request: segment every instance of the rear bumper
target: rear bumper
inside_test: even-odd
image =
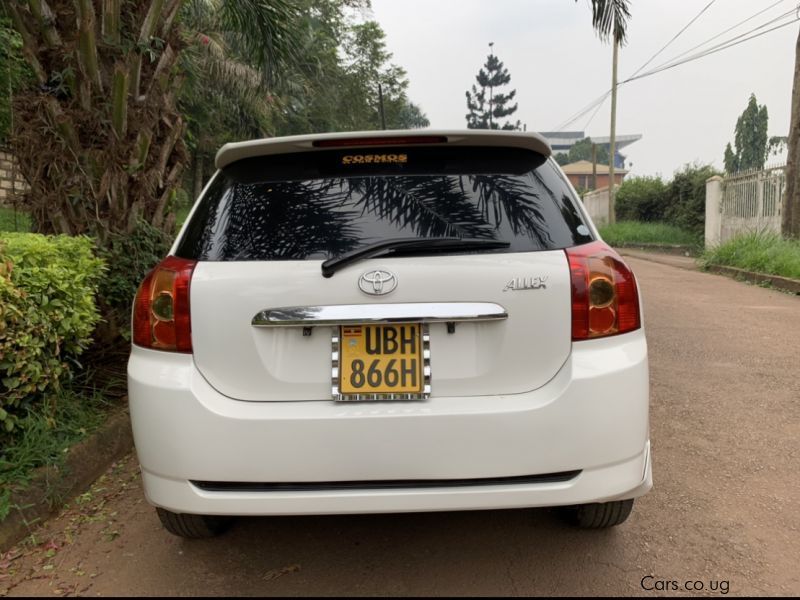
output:
[[[240,402],[221,395],[198,373],[190,356],[134,348],[129,362],[129,393],[132,423],[146,493],[150,503],[181,513],[254,515],[325,514],[486,509],[563,505],[631,498],[647,493],[652,484],[649,449],[647,348],[642,330],[630,334],[575,344],[569,359],[549,384],[529,393],[504,396],[440,398],[418,403]],[[209,491],[193,485],[191,481],[273,483],[481,479],[541,475],[569,471],[581,471],[569,481],[489,485],[298,491]]]
[[[555,506],[638,497],[647,492],[652,486],[649,443],[641,454],[617,465],[584,471],[570,482],[534,484],[422,489],[319,492],[211,492],[202,490],[188,481],[165,478],[143,470],[143,478],[148,499],[151,503],[176,512],[235,515],[284,515],[374,513],[467,510]]]

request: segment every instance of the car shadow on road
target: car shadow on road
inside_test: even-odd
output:
[[[574,579],[585,563],[593,558],[611,560],[624,551],[618,543],[621,529],[590,531],[574,529],[561,520],[555,509],[484,511],[369,515],[239,518],[227,534],[217,539],[198,542],[182,541],[181,548],[186,557],[203,563],[216,581],[235,580],[239,593],[294,593],[332,595],[349,594],[522,594],[544,589],[576,589]],[[207,554],[214,557],[213,562],[205,561]]]

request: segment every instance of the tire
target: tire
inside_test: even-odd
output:
[[[604,503],[595,503],[572,506],[565,509],[564,515],[570,523],[580,528],[589,529],[601,529],[616,526],[626,521],[632,510],[634,499],[629,499]]]
[[[170,534],[189,539],[199,539],[215,537],[226,531],[229,527],[233,519],[229,517],[175,513],[157,506],[156,511],[163,526]]]

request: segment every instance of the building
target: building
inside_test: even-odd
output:
[[[583,160],[562,166],[563,171],[576,189],[593,190],[608,187],[609,183],[609,167],[606,165],[597,164],[597,184],[596,189],[593,183],[593,166],[590,161]],[[628,171],[623,169],[615,169],[615,182],[617,186],[621,183]]]
[[[563,131],[559,132],[539,132],[547,140],[551,147],[554,155],[560,153],[567,154],[572,146],[578,142],[588,137],[584,131]],[[615,141],[615,168],[624,168],[626,156],[620,153],[620,150],[642,138],[642,134],[629,134],[625,135],[617,135]],[[610,136],[603,137],[593,136],[591,139],[593,143],[606,148],[606,150],[610,150]]]

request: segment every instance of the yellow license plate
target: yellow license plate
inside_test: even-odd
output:
[[[342,395],[382,394],[420,394],[424,387],[424,365],[422,347],[422,328],[420,324],[398,324],[396,325],[379,325],[345,326],[340,327],[340,369],[339,390]]]

